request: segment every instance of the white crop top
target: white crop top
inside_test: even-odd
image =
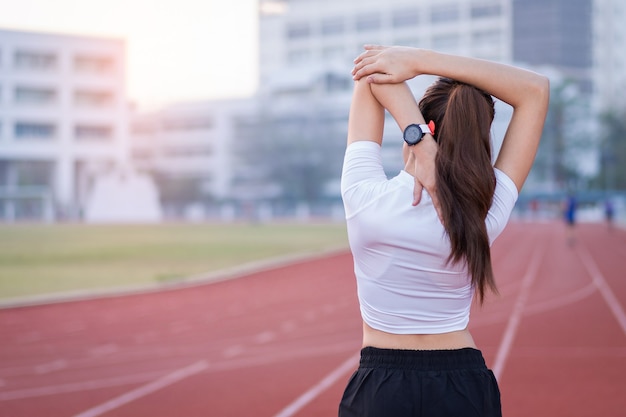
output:
[[[354,268],[362,318],[372,328],[394,334],[435,334],[461,330],[467,327],[474,290],[464,262],[445,264],[450,252],[450,244],[445,230],[436,213],[430,196],[424,191],[418,206],[412,206],[414,178],[404,170],[389,180],[383,170],[380,144],[369,141],[358,141],[350,144],[346,150],[341,181],[341,190],[346,214],[348,237],[354,260]],[[490,245],[505,227],[518,196],[514,182],[500,170],[495,169],[497,183],[492,205],[486,219]]]

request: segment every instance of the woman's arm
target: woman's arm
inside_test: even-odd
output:
[[[400,129],[400,138],[405,127],[412,123],[425,123],[414,96],[406,83],[379,85],[370,84],[363,80],[355,82],[349,117],[348,130],[348,145],[353,142],[363,140],[373,141],[382,144],[384,125],[385,109],[394,117]],[[410,148],[405,170],[415,177],[415,181],[413,205],[417,205],[421,199],[422,189],[426,188],[431,197],[436,208],[439,213],[439,204],[436,193],[435,168],[434,168],[436,152],[438,147],[431,135],[427,134],[420,143]]]
[[[374,141],[380,145],[382,144],[384,124],[384,112],[385,110],[373,95],[369,84],[364,81],[355,81],[351,105],[349,114],[348,129],[348,135],[347,139],[348,145],[356,141]]]
[[[429,74],[447,77],[475,86],[481,89],[512,106],[514,110],[495,166],[507,174],[515,183],[520,191],[533,163],[547,113],[549,97],[549,83],[546,77],[520,68],[479,59],[444,54],[418,48],[367,46],[365,52],[356,59],[353,75],[356,80],[366,77],[367,82],[375,84],[384,83],[398,83],[421,74]]]
[[[414,146],[404,148],[408,154],[405,163],[405,170],[415,178],[413,206],[420,202],[423,187],[427,190],[439,215],[440,215],[440,207],[436,191],[436,177],[435,162],[438,146],[431,134],[426,134],[420,142]],[[400,130],[399,138],[409,124],[425,124],[426,122],[420,110],[417,102],[412,92],[407,84],[403,82],[390,84],[369,84],[373,95],[380,104],[392,115]]]

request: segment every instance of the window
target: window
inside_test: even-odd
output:
[[[56,133],[56,127],[53,123],[39,122],[17,122],[14,127],[14,134],[16,138],[21,139],[50,139],[55,137]]]
[[[499,46],[501,38],[501,34],[500,30],[495,29],[493,30],[479,31],[472,34],[472,42],[474,46]]]
[[[109,73],[113,71],[114,67],[114,58],[107,56],[85,55],[77,55],[74,59],[74,67],[77,72],[98,74]]]
[[[343,33],[345,29],[344,20],[341,18],[332,18],[323,20],[322,19],[321,26],[321,34],[324,36],[329,36],[341,34]]]
[[[395,28],[404,27],[416,26],[419,22],[419,14],[418,10],[412,9],[405,10],[397,10],[393,12],[392,17],[392,23]]]
[[[471,18],[478,18],[500,16],[502,13],[502,8],[500,3],[487,3],[483,4],[476,4],[471,6]]]
[[[433,49],[445,51],[452,51],[458,48],[460,42],[460,38],[458,34],[445,34],[443,35],[434,36],[432,41],[433,43]]]
[[[96,91],[80,90],[75,92],[74,97],[74,101],[77,106],[82,107],[102,107],[109,106],[113,104],[114,94],[109,91]]]
[[[50,88],[24,87],[16,87],[14,93],[14,102],[20,104],[27,104],[42,105],[54,103],[57,99],[57,93],[54,89]]]
[[[420,46],[420,42],[419,38],[415,37],[400,37],[402,38],[397,38],[394,42],[395,45],[400,45],[414,47],[418,47]]]
[[[165,149],[163,153],[171,157],[195,157],[210,156],[214,154],[213,148],[209,147],[204,147],[200,146],[196,147],[194,146],[192,147],[173,147]]]
[[[431,22],[436,23],[441,23],[457,21],[460,16],[459,7],[455,4],[448,4],[450,5],[437,6],[432,8],[431,13]]]
[[[287,26],[287,39],[299,39],[308,38],[311,33],[310,26],[308,22],[301,22],[297,23],[292,23]]]
[[[341,59],[343,60],[346,56],[345,49],[341,46],[327,46],[329,47],[324,47],[322,50],[322,57],[325,59],[333,60],[334,59]]]
[[[44,70],[51,70],[56,68],[58,63],[58,58],[54,53],[50,52],[15,51],[14,62],[16,69]]]
[[[208,117],[187,117],[185,118],[170,118],[164,120],[162,126],[165,131],[180,131],[203,130],[212,128],[214,124],[212,118]]]
[[[150,136],[156,134],[158,129],[156,123],[152,121],[135,121],[131,127],[131,131],[134,136]]]
[[[290,65],[294,65],[309,62],[311,58],[311,52],[307,49],[297,49],[289,51],[287,56],[287,60]]]
[[[75,130],[74,134],[76,139],[81,140],[106,140],[112,138],[113,134],[113,127],[108,125],[93,125],[81,124],[75,126],[74,130]]]
[[[381,21],[380,14],[364,14],[356,16],[356,30],[360,32],[376,30],[381,27]]]
[[[336,92],[349,91],[352,87],[353,83],[351,78],[346,76],[329,72],[329,73],[324,74],[324,80],[325,90],[330,93],[331,92]]]

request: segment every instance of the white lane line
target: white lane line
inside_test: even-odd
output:
[[[75,393],[104,388],[135,384],[151,381],[164,375],[163,371],[134,374],[102,379],[82,381],[71,383],[20,389],[0,392],[0,401],[30,398],[67,393]],[[239,353],[231,358],[221,361],[216,361],[209,364],[204,372],[219,372],[268,365],[274,363],[280,363],[287,360],[339,353],[354,350],[356,344],[352,341],[348,343],[340,343],[333,345],[326,345],[322,347],[314,347],[306,349],[298,349],[288,353],[283,352],[266,354],[255,354],[249,357],[234,359]]]
[[[290,417],[296,414],[301,409],[314,399],[320,394],[331,386],[342,376],[352,370],[355,370],[359,359],[360,353],[352,356],[330,373],[314,386],[299,397],[273,417]]]
[[[76,415],[73,417],[95,417],[120,407],[163,388],[173,384],[190,376],[201,372],[208,368],[208,364],[206,361],[202,360],[186,367],[175,371],[157,380],[130,391],[90,409]]]
[[[275,339],[276,337],[275,333],[270,331],[265,331],[255,336],[254,341],[258,344],[263,344],[268,343]]]
[[[531,287],[536,277],[542,256],[543,252],[543,246],[536,248],[533,254],[528,268],[522,280],[521,288],[512,312],[507,323],[503,337],[500,343],[492,369],[496,378],[499,379],[502,373],[516,333],[522,317],[524,308],[528,298]]]
[[[592,278],[594,284],[599,290],[608,306],[617,320],[623,331],[626,335],[626,315],[619,301],[613,292],[591,256],[587,250],[579,245],[578,250],[579,255],[585,267]]]
[[[90,349],[88,352],[91,357],[100,357],[110,355],[116,353],[120,350],[117,344],[111,343],[107,343],[109,344],[100,345]]]
[[[68,362],[64,359],[59,359],[54,361],[38,365],[34,369],[36,374],[44,374],[59,370],[64,369],[68,366]]]
[[[71,393],[132,384],[139,383],[152,380],[163,375],[163,372],[151,372],[95,380],[81,381],[79,382],[31,388],[27,388],[8,391],[0,392],[0,401],[4,401],[37,397],[67,393]]]
[[[589,284],[570,293],[541,302],[528,305],[525,310],[525,315],[530,315],[545,312],[569,305],[580,301],[590,296],[597,291],[597,287],[592,283]]]
[[[226,358],[233,358],[242,354],[245,350],[243,346],[241,345],[234,345],[230,347],[229,347],[222,352],[222,356]]]

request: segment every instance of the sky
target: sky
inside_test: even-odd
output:
[[[178,101],[252,96],[257,87],[258,67],[258,41],[257,0],[0,0],[0,28],[120,38],[126,40],[127,76],[127,95],[140,108],[153,108]]]

